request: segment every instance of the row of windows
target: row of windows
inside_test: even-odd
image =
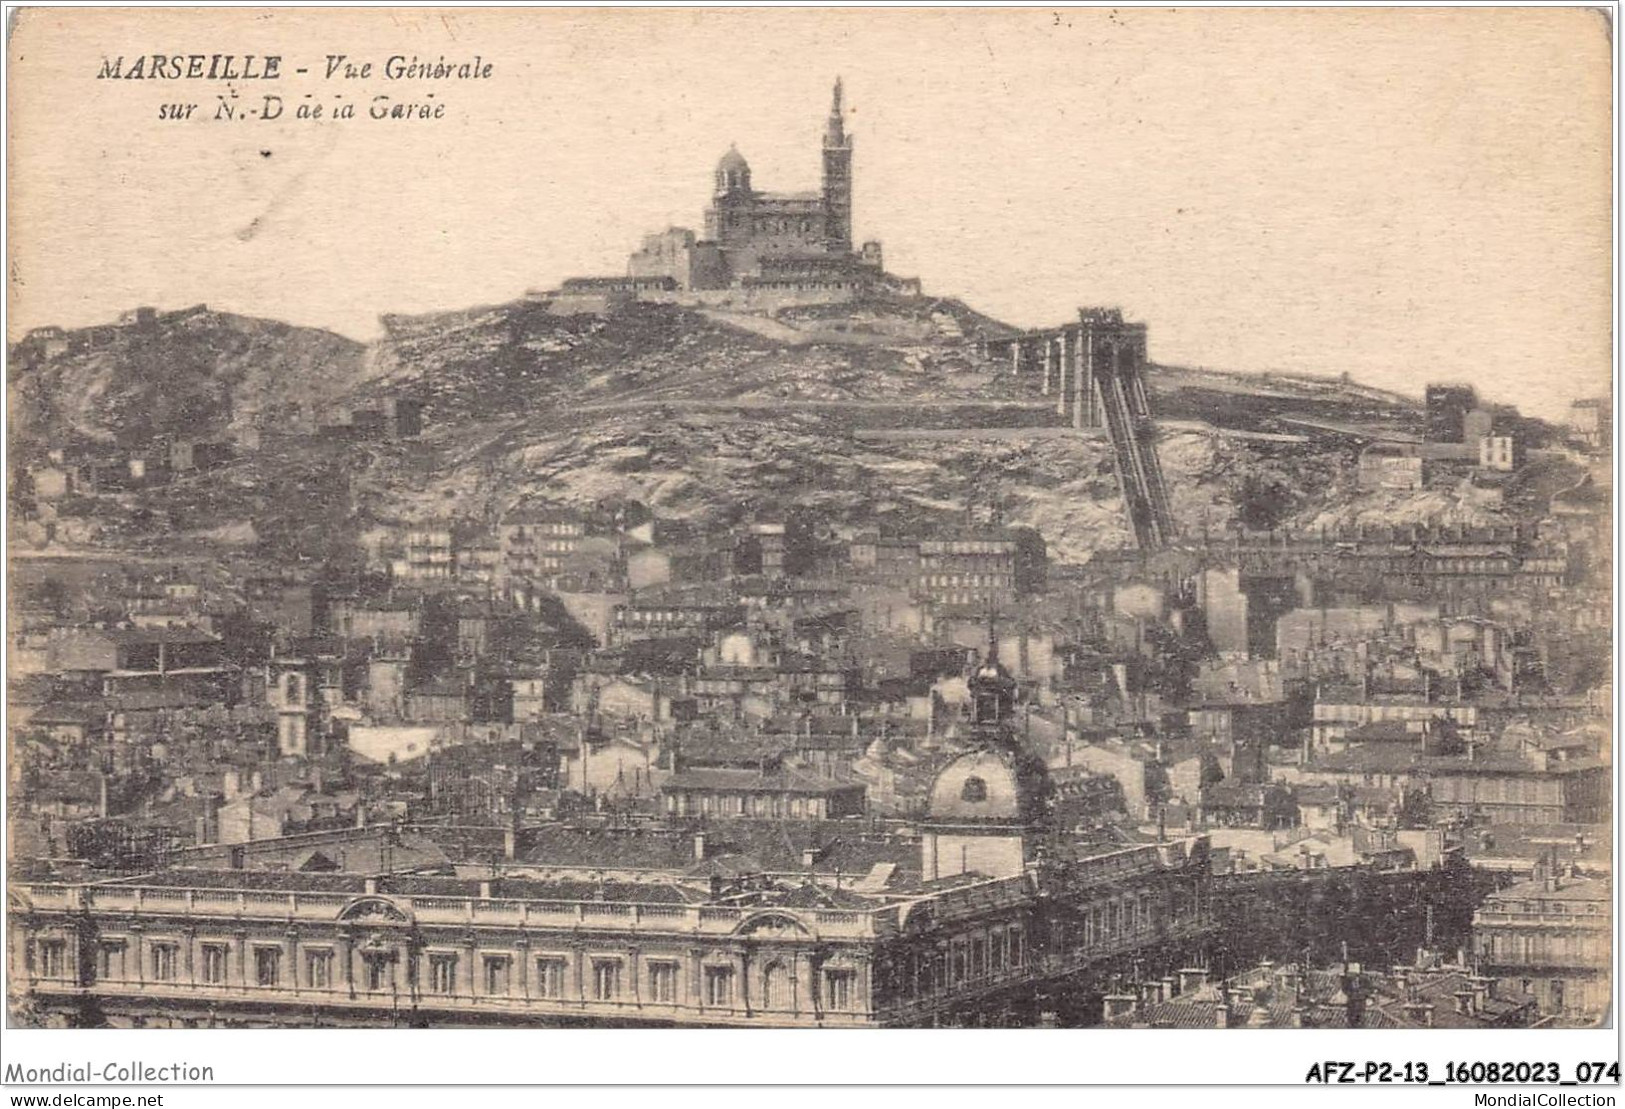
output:
[[[1026,964],[1025,931],[1018,925],[994,928],[984,934],[956,937],[943,948],[916,955],[911,959],[908,976],[903,984],[905,992],[912,994],[954,988],[1022,969]]]
[[[566,539],[556,540],[529,540],[522,544],[511,544],[503,550],[510,560],[536,556],[539,551],[555,554],[573,553],[578,547],[576,540]]]
[[[583,528],[580,523],[560,522],[537,523],[539,524],[506,525],[503,530],[503,539],[524,539],[529,537],[545,535],[582,536]]]
[[[609,1002],[629,999],[625,960],[618,957],[591,957],[582,985],[589,999]],[[537,999],[563,999],[570,995],[569,958],[547,954],[536,958],[530,990]],[[459,954],[430,951],[419,963],[426,993],[443,995],[459,994]],[[479,993],[486,996],[512,996],[516,985],[513,955],[485,953],[477,961]],[[678,960],[647,959],[645,1000],[655,1003],[677,1004],[683,978]],[[360,952],[360,987],[369,992],[388,992],[396,987],[395,972],[398,962],[395,952]],[[709,1007],[733,1007],[736,996],[736,972],[733,966],[702,966],[702,1003]],[[206,942],[199,945],[197,971],[201,983],[223,985],[232,980],[229,943]],[[281,946],[255,945],[253,950],[251,983],[266,988],[284,986],[285,951]],[[334,951],[329,948],[306,948],[302,953],[302,985],[312,989],[330,989],[336,984]],[[822,976],[824,1008],[837,1011],[851,1009],[857,972],[848,968],[826,968]],[[148,946],[146,973],[151,982],[177,981],[181,964],[179,943],[155,942]],[[783,963],[774,963],[763,972],[762,1006],[769,1008],[790,1007],[793,996],[790,971]],[[123,940],[99,944],[96,969],[101,979],[118,981],[128,978],[130,949]],[[65,978],[65,940],[45,939],[36,944],[35,971],[44,978]]]
[[[806,219],[796,220],[758,216],[748,213],[740,213],[724,208],[719,215],[722,228],[730,230],[742,229],[755,234],[787,234],[794,233],[805,235],[815,232],[822,233],[823,227],[814,221]]]
[[[1575,797],[1573,783],[1560,779],[1475,776],[1463,779],[1441,774],[1432,779],[1435,799],[1441,803],[1482,803],[1560,805],[1566,797]]]
[[[1007,574],[977,574],[944,574],[922,575],[920,579],[921,587],[1011,587],[1014,578]]]
[[[1491,932],[1481,940],[1480,953],[1486,959],[1494,962],[1535,965],[1607,965],[1609,958],[1609,941],[1606,934],[1562,933],[1540,933],[1532,935],[1511,933]]]
[[[1520,911],[1525,914],[1537,914],[1544,913],[1561,915],[1571,913],[1593,916],[1601,914],[1602,908],[1600,902],[1568,903],[1560,901],[1540,901],[1526,900],[1519,903],[1515,910],[1510,903],[1493,903],[1488,907],[1491,911],[1506,912],[1515,912]]]
[[[922,555],[977,555],[1010,557],[1015,549],[1014,544],[1007,541],[921,541],[918,548]]]
[[[519,575],[538,572],[557,572],[564,567],[564,557],[555,555],[509,555],[502,570],[511,575]]]
[[[430,565],[398,561],[391,564],[391,573],[394,578],[404,581],[451,581],[455,575],[454,568],[449,565]]]
[[[705,622],[709,614],[700,611],[690,610],[636,609],[621,608],[615,611],[617,622],[624,624],[668,624],[699,625]]]
[[[797,817],[822,815],[826,807],[824,799],[770,794],[715,794],[707,792],[695,794],[685,792],[666,794],[666,809],[669,814],[681,814],[752,815],[766,817],[790,816]]]
[[[951,591],[936,594],[926,599],[945,605],[963,605],[978,604],[986,601],[990,593],[986,590],[969,592]]]
[[[164,941],[148,944],[144,975],[154,981],[173,981],[179,979],[181,963],[180,946],[177,942]],[[99,943],[96,955],[96,972],[101,979],[125,980],[135,968],[131,951],[127,943],[121,940]],[[199,946],[197,970],[199,981],[212,984],[223,984],[228,980],[230,944],[205,942]],[[254,948],[254,982],[261,986],[280,985],[283,950],[279,946]],[[64,940],[46,939],[39,942],[36,970],[43,978],[63,977]],[[321,983],[328,983],[332,951],[307,952],[307,965],[314,963],[319,967]]]
[[[181,976],[182,962],[180,943],[160,940],[148,945],[142,970],[147,979],[157,982],[177,981]],[[196,970],[198,981],[207,984],[225,984],[235,977],[230,964],[231,944],[206,942],[198,946]],[[128,944],[122,941],[105,941],[98,946],[96,968],[101,979],[124,980],[132,976],[134,956]],[[256,945],[254,949],[250,982],[261,987],[283,986],[285,950],[280,946]],[[329,988],[334,984],[333,949],[321,948],[303,951],[304,984],[312,988]],[[38,972],[44,977],[62,977],[62,940],[42,940],[39,945]]]
[[[1083,917],[1083,943],[1086,947],[1111,940],[1120,936],[1140,932],[1151,927],[1153,921],[1148,896],[1140,895],[1133,898],[1115,900],[1088,908]]]

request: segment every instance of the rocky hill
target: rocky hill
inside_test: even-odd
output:
[[[327,331],[199,308],[131,317],[117,325],[81,329],[58,336],[33,337],[13,348],[8,388],[13,442],[59,445],[78,442],[141,445],[159,436],[207,437],[223,433],[233,423],[252,424],[271,411],[299,399],[318,405],[335,402],[357,385],[365,363],[366,346]]]
[[[847,525],[901,523],[962,514],[968,502],[999,505],[1009,523],[1038,527],[1061,560],[1084,561],[1092,551],[1130,543],[1107,441],[1058,429],[1036,383],[979,360],[973,338],[1012,330],[954,301],[897,298],[762,317],[644,305],[607,317],[555,317],[540,303],[519,303],[446,316],[393,318],[376,352],[376,389],[420,389],[430,402],[430,427],[417,451],[403,451],[362,483],[369,516],[404,520],[457,509],[490,517],[531,496],[578,504],[623,497],[643,501],[659,512],[721,520],[767,505],[803,504]],[[1345,383],[1158,368],[1150,376],[1158,408],[1186,419],[1165,428],[1161,448],[1176,515],[1190,529],[1227,527],[1262,474],[1275,474],[1270,512],[1280,522],[1326,509],[1326,497],[1345,499],[1352,440],[1309,433],[1246,436],[1292,415],[1410,427],[1418,421],[1415,402]]]
[[[256,419],[290,398],[369,407],[392,395],[423,399],[427,430],[414,442],[271,443],[210,475],[124,498],[189,537],[250,536],[270,553],[321,554],[385,525],[444,516],[493,518],[530,497],[581,505],[624,496],[663,513],[724,521],[762,506],[805,505],[849,526],[961,516],[968,503],[1000,505],[1008,522],[1038,527],[1061,562],[1130,542],[1106,439],[1058,429],[1035,384],[980,361],[973,338],[1010,330],[953,300],[892,298],[765,317],[642,304],[605,316],[558,316],[535,300],[426,316],[385,318],[385,336],[367,349],[329,333],[210,313],[69,339],[68,349],[30,357],[12,382],[25,436],[128,437]],[[1365,506],[1350,481],[1358,427],[1413,431],[1419,419],[1415,401],[1335,380],[1232,375],[1169,367],[1148,374],[1158,414],[1168,416],[1159,446],[1179,527],[1190,530],[1314,521],[1330,514],[1407,512],[1407,505]],[[1495,506],[1432,491],[1410,508],[1420,514],[1494,518]]]

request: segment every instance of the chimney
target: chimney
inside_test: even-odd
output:
[[[1357,979],[1345,976],[1343,988],[1347,999],[1346,1006],[1346,1019],[1348,1028],[1362,1028],[1366,1002],[1365,994]],[[1426,1019],[1431,1023],[1431,1005]]]
[[[1405,1016],[1414,1023],[1423,1027],[1434,1027],[1434,1006],[1426,1003],[1413,1002],[1405,1005],[1404,1010]]]
[[[1184,995],[1205,985],[1207,981],[1207,969],[1198,967],[1187,967],[1178,970],[1179,994]]]
[[[1214,1011],[1214,1027],[1223,1029],[1231,1027],[1232,1012],[1228,994],[1224,994],[1217,1002]]]
[[[1132,1015],[1137,1009],[1137,999],[1133,994],[1123,993],[1114,993],[1105,995],[1103,1002],[1103,1018],[1107,1021],[1124,1018]]]
[[[1474,1002],[1475,1012],[1482,1012],[1486,1007],[1487,1001],[1495,998],[1495,979],[1481,975],[1473,975],[1469,980],[1474,996]]]
[[[517,833],[515,828],[511,825],[504,829],[503,844],[504,859],[511,861],[516,858],[516,847]]]
[[[1476,1011],[1473,991],[1468,989],[1454,991],[1453,995],[1455,1011],[1459,1014],[1466,1015],[1473,1015]]]
[[[379,891],[379,884],[378,877],[374,875],[368,876],[364,879],[364,893],[371,895],[376,895]]]
[[[1299,990],[1299,970],[1294,964],[1286,964],[1281,967],[1277,974],[1277,980],[1281,991],[1295,997]]]
[[[702,832],[694,833],[693,842],[694,858],[696,862],[704,861],[706,857],[706,833]]]

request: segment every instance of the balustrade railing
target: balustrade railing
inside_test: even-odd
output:
[[[379,895],[423,925],[457,924],[558,927],[587,923],[596,928],[623,929],[647,928],[726,934],[736,929],[752,911],[730,906],[583,900],[561,901],[410,895]],[[173,887],[44,885],[22,890],[37,911],[105,911],[132,916],[211,918],[327,923],[339,920],[347,906],[369,895]],[[774,912],[796,917],[830,937],[870,937],[895,929],[896,909],[879,905],[873,910],[847,910],[772,908]]]

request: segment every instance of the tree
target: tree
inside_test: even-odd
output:
[[[1296,827],[1301,821],[1300,813],[1294,796],[1290,788],[1277,782],[1266,789],[1262,797],[1261,814],[1263,827],[1267,829],[1278,829]]]
[[[1243,480],[1237,496],[1239,522],[1250,531],[1272,531],[1290,514],[1295,501],[1295,494],[1285,479],[1276,475],[1250,472]]]
[[[1423,829],[1431,826],[1431,798],[1425,789],[1407,789],[1402,798],[1398,817],[1399,827],[1407,829]]]

